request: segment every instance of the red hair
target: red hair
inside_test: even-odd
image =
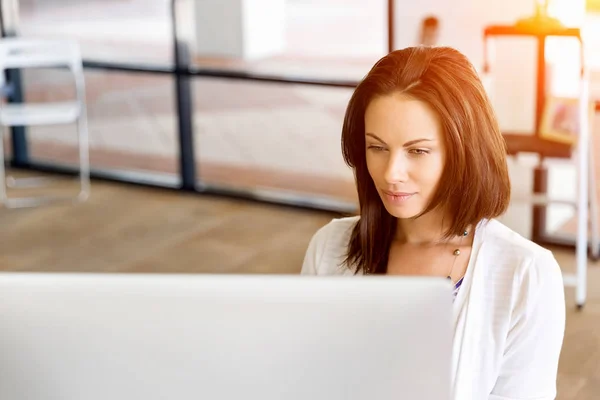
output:
[[[427,103],[439,116],[442,123],[447,154],[445,167],[436,192],[423,214],[440,207],[450,216],[450,225],[444,236],[460,235],[468,227],[476,224],[483,219],[498,217],[506,211],[510,198],[510,186],[506,158],[506,146],[487,95],[475,69],[465,56],[455,49],[444,47],[412,47],[390,53],[377,62],[355,90],[348,104],[342,130],[342,150],[345,161],[354,170],[360,206],[360,220],[354,228],[348,248],[346,264],[357,272],[361,270],[365,273],[386,273],[390,246],[396,230],[396,219],[386,211],[367,169],[365,143],[365,124],[364,119],[366,108],[375,97],[398,93]]]

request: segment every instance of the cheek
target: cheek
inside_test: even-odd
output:
[[[431,157],[428,161],[427,166],[424,165],[420,168],[416,169],[420,175],[423,182],[427,182],[431,185],[432,189],[437,185],[441,178],[443,173],[443,169],[444,165],[442,157]]]
[[[378,157],[368,152],[367,151],[366,161],[367,169],[369,174],[373,180],[377,182],[381,178],[382,174],[382,167],[381,169],[382,162],[381,157]]]

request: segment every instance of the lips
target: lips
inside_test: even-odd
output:
[[[383,190],[384,191],[382,191],[388,201],[394,203],[401,203],[406,201],[410,199],[415,193],[399,192],[395,192]]]
[[[416,193],[400,192],[396,192],[384,190],[383,191],[386,195],[395,196],[410,196],[415,194]]]

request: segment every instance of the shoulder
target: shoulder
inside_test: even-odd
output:
[[[481,247],[478,258],[488,277],[497,282],[500,279],[507,283],[513,290],[518,298],[525,295],[538,295],[542,293],[553,295],[563,291],[562,272],[559,265],[551,251],[542,247],[512,230],[497,220],[484,221]]]
[[[359,216],[334,219],[324,226],[319,229],[312,237],[306,253],[302,269],[302,274],[322,275],[335,274],[342,274],[350,272],[346,267],[342,266],[346,254],[349,241],[353,230],[360,217]]]
[[[517,233],[496,219],[488,220],[482,222],[482,250],[484,254],[487,253],[493,254],[500,261],[510,261],[514,263],[529,263],[534,260],[545,260],[549,258],[554,258],[551,251],[548,250]]]
[[[328,242],[333,244],[345,241],[342,239],[349,239],[353,229],[360,218],[358,215],[353,217],[341,218],[334,219],[322,227],[314,234],[313,239],[320,242],[328,241]]]

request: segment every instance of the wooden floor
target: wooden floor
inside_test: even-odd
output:
[[[156,272],[229,273],[298,273],[310,236],[321,226],[329,221],[334,215],[225,199],[183,194],[167,191],[100,182],[93,182],[93,196],[88,202],[76,205],[60,204],[34,209],[7,210],[0,208],[0,269],[30,271]],[[574,311],[573,290],[567,288],[568,310],[567,329],[559,376],[559,400],[598,400],[600,392],[600,267],[591,263],[589,271],[589,300],[583,312]],[[565,270],[573,270],[574,253],[557,249],[555,255]]]

